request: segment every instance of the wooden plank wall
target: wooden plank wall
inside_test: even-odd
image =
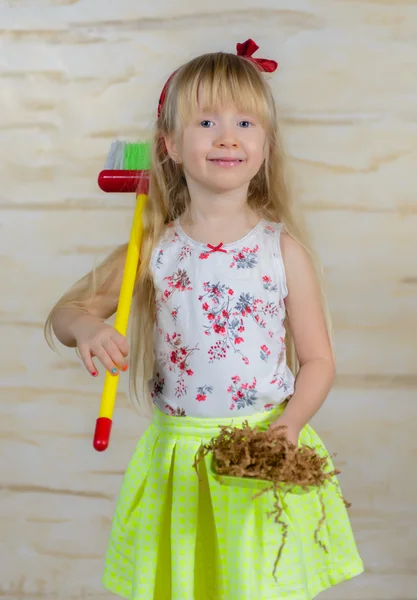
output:
[[[0,1],[0,239],[1,299],[0,502],[0,597],[9,600],[109,598],[100,588],[101,567],[112,514],[125,465],[145,424],[129,405],[126,380],[122,383],[111,450],[101,456],[91,449],[91,439],[102,383],[85,374],[73,352],[51,353],[43,339],[42,324],[52,303],[70,284],[127,237],[132,210],[132,198],[104,195],[97,189],[96,178],[114,138],[137,140],[150,134],[159,90],[174,67],[198,53],[220,49],[234,52],[234,43],[252,36],[261,46],[260,56],[278,58],[281,72],[272,79],[296,186],[324,264],[335,328],[338,376],[334,391],[314,423],[331,451],[337,451],[345,494],[353,503],[351,514],[366,568],[365,576],[322,596],[334,600],[412,600],[417,588],[416,455],[417,274],[416,259],[417,215],[417,3],[412,0],[278,0],[193,2],[189,0],[161,0],[154,2],[91,0]]]

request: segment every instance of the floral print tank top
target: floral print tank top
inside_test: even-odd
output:
[[[285,332],[284,324],[285,314],[286,280],[280,245],[281,224],[261,220],[245,237],[234,243],[214,246],[196,242],[186,235],[177,219],[168,226],[151,259],[151,268],[156,292],[155,361],[153,378],[149,383],[153,403],[164,413],[179,416],[218,418],[236,415],[243,416],[269,410],[289,397],[294,392],[294,377],[286,363]]]

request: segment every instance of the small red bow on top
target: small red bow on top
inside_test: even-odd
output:
[[[253,54],[260,48],[252,39],[248,39],[246,42],[237,44],[236,48],[237,52],[237,56],[247,59],[258,67],[260,71],[269,73],[273,72],[277,69],[278,65],[276,61],[267,59],[257,58],[253,58]],[[172,78],[176,72],[174,72],[167,81],[161,93],[158,106],[158,117],[159,117],[166,97],[168,86]]]
[[[260,48],[252,39],[248,39],[245,43],[238,43],[236,47],[237,52],[237,56],[243,57],[257,65],[262,72],[266,72],[270,73],[275,71],[278,67],[278,63],[273,60],[258,58],[253,58],[253,54]]]

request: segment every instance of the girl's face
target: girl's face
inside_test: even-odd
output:
[[[265,158],[267,140],[265,131],[256,115],[241,112],[234,106],[212,109],[198,108],[197,112],[184,129],[182,138],[178,144],[167,145],[170,154],[181,161],[189,187],[198,187],[214,193],[222,193],[249,186],[251,179],[257,174]]]

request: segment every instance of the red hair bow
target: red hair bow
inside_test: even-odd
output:
[[[278,67],[278,63],[273,60],[258,58],[253,58],[253,54],[260,48],[252,39],[248,39],[245,43],[238,43],[236,47],[237,52],[237,56],[243,57],[257,65],[262,72],[266,72],[270,73],[275,71]]]
[[[269,73],[273,72],[277,69],[278,65],[276,61],[267,59],[257,58],[253,58],[253,54],[260,48],[252,39],[248,39],[246,42],[237,44],[236,48],[238,56],[246,59],[257,65],[260,71]],[[158,106],[158,117],[159,117],[166,97],[168,86],[172,78],[175,75],[175,71],[169,78],[164,87],[161,93]]]

